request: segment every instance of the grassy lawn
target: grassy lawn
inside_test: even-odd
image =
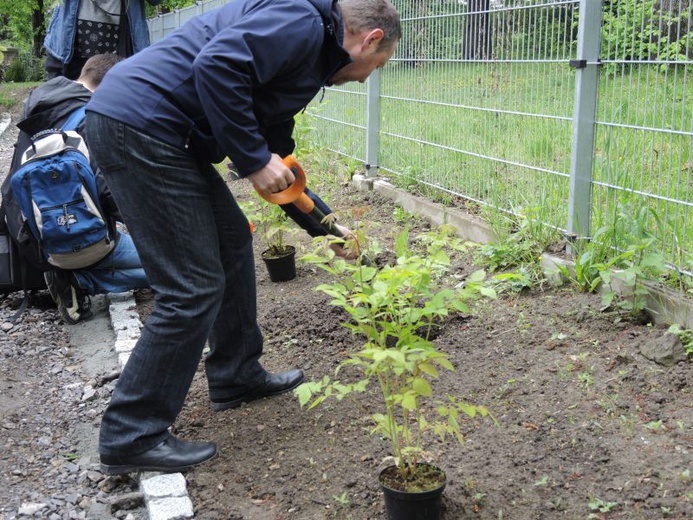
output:
[[[400,185],[414,187],[443,202],[454,195],[515,213],[531,211],[543,221],[559,228],[566,228],[573,133],[575,73],[565,62],[432,64],[417,68],[391,63],[382,74],[379,164],[382,171]],[[693,252],[693,160],[693,83],[686,68],[662,70],[656,66],[640,65],[629,70],[600,74],[596,114],[597,122],[593,157],[592,230],[611,221],[618,214],[648,220],[644,225],[657,239],[657,246],[670,261],[689,270]],[[322,101],[311,104],[310,112],[319,116],[313,123],[318,144],[362,160],[366,158],[366,88],[362,84],[329,90]]]

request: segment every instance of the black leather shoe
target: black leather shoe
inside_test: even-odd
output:
[[[265,397],[269,397],[285,393],[294,389],[303,381],[304,376],[302,371],[298,369],[292,369],[273,374],[268,374],[264,382],[260,385],[239,396],[219,401],[212,401],[211,405],[213,410],[220,411],[238,407],[242,404]]]
[[[115,475],[139,471],[180,472],[184,471],[196,465],[213,458],[217,452],[216,444],[209,442],[193,442],[180,440],[170,434],[162,443],[143,453],[130,456],[122,456],[100,455],[101,467],[101,472],[108,475]]]

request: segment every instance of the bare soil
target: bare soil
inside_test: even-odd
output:
[[[539,520],[546,519],[693,519],[693,400],[693,372],[689,361],[665,367],[641,355],[642,345],[660,345],[666,329],[628,321],[615,314],[599,312],[600,297],[576,292],[570,288],[543,288],[478,304],[469,316],[455,316],[447,322],[434,343],[451,356],[457,371],[443,374],[437,389],[488,407],[498,420],[465,424],[466,444],[431,442],[425,458],[448,472],[443,502],[444,520],[485,519]],[[351,402],[333,403],[312,411],[302,410],[292,394],[254,402],[239,409],[215,413],[210,410],[202,363],[175,428],[177,434],[189,439],[214,440],[220,447],[219,457],[185,474],[197,520],[263,520],[382,519],[385,514],[382,494],[376,481],[379,470],[391,462],[385,441],[369,435],[368,411]],[[0,382],[3,439],[0,472],[4,476],[0,504],[3,517],[14,518],[20,502],[44,501],[45,496],[60,497],[53,508],[71,519],[78,508],[90,518],[110,518],[106,512],[98,513],[100,478],[89,461],[69,466],[63,452],[92,452],[74,445],[86,413],[66,391],[84,384],[53,306],[32,308],[20,326],[0,334],[3,361]],[[327,297],[312,288],[331,279],[327,273],[300,264],[296,280],[273,284],[259,256],[263,244],[256,242],[259,320],[265,336],[264,366],[273,371],[299,366],[310,380],[332,373],[338,363],[359,347],[359,341],[341,325],[347,316],[329,305]],[[342,222],[353,227],[355,219],[371,223],[369,234],[387,248],[403,223],[391,202],[352,191],[338,174],[332,173],[329,202],[342,216]],[[459,257],[449,283],[458,283],[476,268],[469,257]],[[8,165],[14,138],[7,132],[0,147],[0,163]],[[89,416],[89,436],[93,436],[106,394]],[[253,198],[245,182],[231,184],[241,201]],[[141,291],[138,307],[143,318],[150,311],[150,294]],[[303,252],[311,248],[308,238],[300,235],[294,239]],[[426,223],[410,220],[413,235],[427,227]],[[327,191],[311,175],[309,183],[319,194]],[[321,172],[340,171],[323,164]],[[61,442],[45,442],[48,435]],[[17,117],[19,104],[10,111]]]
[[[641,345],[661,342],[667,328],[632,322],[617,314],[600,312],[600,296],[545,286],[517,295],[478,303],[469,316],[455,316],[446,323],[434,343],[452,359],[457,371],[443,374],[436,388],[442,395],[448,393],[489,408],[499,423],[484,421],[465,424],[465,445],[431,439],[425,459],[445,469],[448,481],[443,497],[443,519],[693,519],[693,400],[693,372],[689,361],[663,366],[641,356]],[[378,472],[393,461],[384,440],[369,435],[368,411],[352,402],[334,402],[310,411],[302,410],[293,394],[253,402],[238,409],[216,413],[210,409],[202,363],[174,429],[178,435],[189,439],[212,440],[219,445],[220,456],[185,475],[197,520],[228,519],[275,520],[384,519],[384,500],[377,481]],[[271,372],[298,366],[309,380],[332,374],[338,363],[359,347],[359,340],[343,327],[346,315],[329,305],[329,299],[313,287],[332,280],[329,274],[301,263],[294,281],[272,283],[260,258],[262,244],[256,239],[259,321],[265,336],[264,366]],[[405,224],[392,204],[374,194],[365,195],[343,185],[328,197],[346,225],[353,226],[354,215],[371,224],[370,236],[391,250],[393,237]],[[449,282],[455,285],[476,268],[470,256],[460,256]],[[231,184],[241,201],[253,197],[244,182]],[[150,303],[148,292],[138,294],[140,312],[146,317]],[[415,219],[406,219],[414,235],[429,226]],[[298,236],[293,240],[303,252],[312,247],[307,237]]]

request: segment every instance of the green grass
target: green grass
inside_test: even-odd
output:
[[[565,63],[528,63],[432,64],[417,68],[392,63],[383,70],[382,85],[379,164],[382,172],[402,186],[414,186],[441,201],[447,193],[457,193],[473,201],[518,213],[527,208],[542,208],[540,219],[553,226],[565,229],[568,218],[568,195],[572,145],[575,74]],[[693,196],[693,148],[690,135],[693,118],[693,71],[680,68],[663,72],[656,66],[640,65],[613,75],[604,74],[600,76],[594,156],[592,212],[593,230],[611,219],[618,208],[646,206],[662,218],[650,231],[657,236],[656,245],[668,261],[683,268],[693,270]],[[341,91],[328,91],[323,103],[313,103],[310,111],[324,118],[313,121],[319,144],[349,156],[365,159],[366,89],[359,84]]]
[[[0,108],[3,110],[8,110],[22,103],[25,97],[27,87],[37,86],[40,83],[33,83],[29,82],[25,83],[0,83]]]

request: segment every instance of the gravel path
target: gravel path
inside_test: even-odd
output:
[[[95,317],[88,322],[72,326],[63,324],[48,293],[44,290],[32,296],[30,307],[14,325],[8,321],[23,298],[19,292],[0,300],[0,518],[4,520],[34,518],[53,520],[76,519],[113,519],[142,520],[148,517],[137,483],[129,477],[106,477],[98,471],[97,439],[99,421],[113,388],[118,362],[113,346],[115,337],[110,325],[106,297],[96,297],[92,301]],[[16,112],[10,124],[0,136],[0,177],[4,177],[8,169],[16,136]]]

